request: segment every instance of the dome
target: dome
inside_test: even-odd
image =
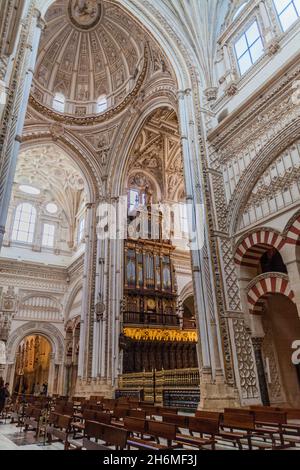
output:
[[[34,76],[33,93],[35,99],[42,104],[55,109],[59,112],[81,116],[102,112],[106,109],[117,106],[134,88],[143,68],[144,56],[144,32],[136,22],[119,7],[102,0],[57,0],[48,10],[45,17],[46,27],[42,35],[36,68]],[[53,103],[58,100],[59,108],[55,108]]]

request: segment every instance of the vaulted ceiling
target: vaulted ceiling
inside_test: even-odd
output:
[[[57,92],[62,93],[66,99],[77,103],[88,102],[94,102],[103,94],[108,96],[113,95],[118,97],[115,102],[120,101],[130,91],[139,73],[144,53],[145,33],[133,19],[117,6],[103,0],[92,0],[88,2],[80,0],[57,0],[48,10],[45,17],[46,23],[46,28],[42,35],[35,74],[35,85],[39,88],[41,93],[47,92],[53,95]]]

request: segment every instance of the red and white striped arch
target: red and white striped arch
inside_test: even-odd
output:
[[[238,246],[235,253],[235,260],[236,264],[249,267],[256,267],[260,259],[264,252],[271,248],[276,248],[279,252],[285,243],[285,241],[281,235],[275,232],[266,230],[260,230],[249,235],[245,238],[242,241]]]
[[[293,244],[296,245],[300,245],[300,215],[293,223],[289,229],[287,235],[286,239],[287,243]]]
[[[260,314],[262,310],[264,300],[270,295],[275,294],[280,294],[285,296],[295,303],[294,293],[291,289],[287,276],[280,276],[275,273],[267,276],[263,278],[258,280],[256,284],[251,287],[247,294],[248,305],[251,314]]]

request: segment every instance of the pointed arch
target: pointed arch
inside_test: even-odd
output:
[[[271,294],[279,294],[283,295],[287,297],[295,303],[295,297],[290,285],[288,276],[283,274],[275,273],[268,273],[267,275],[263,275],[259,276],[252,281],[249,285],[247,291],[247,297],[249,310],[251,314],[261,314],[262,312],[264,300]]]

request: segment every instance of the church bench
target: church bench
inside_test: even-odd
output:
[[[93,450],[97,451],[102,450],[108,451],[112,450],[108,447],[102,444],[92,441],[87,438],[83,438],[83,442],[82,447],[83,450]]]
[[[237,409],[233,412],[226,411],[224,414],[224,418],[221,426],[229,428],[231,433],[236,434],[233,430],[242,431],[247,433],[247,440],[250,450],[253,445],[263,450],[269,446],[268,439],[273,449],[277,449],[285,447],[290,447],[295,445],[293,439],[284,438],[282,429],[279,423],[274,424],[274,421],[277,417],[276,412],[268,411],[268,415],[264,418],[269,422],[257,424],[256,412],[253,413],[253,410],[240,409],[240,413]],[[236,441],[240,448],[242,437]],[[284,422],[284,417],[280,417]],[[278,439],[281,443],[276,443]],[[225,437],[223,432],[221,436]],[[264,416],[260,415],[258,416],[262,417]]]
[[[29,407],[31,408],[26,412],[25,416],[24,425],[24,432],[26,432],[29,430],[35,430],[37,435],[39,427],[40,419],[42,415],[42,409],[38,408],[34,408]]]
[[[144,410],[130,409],[128,412],[128,416],[131,417],[135,418],[146,419],[146,411]]]
[[[173,415],[178,413],[178,409],[177,408],[163,407],[159,407],[158,406],[157,411],[159,414],[159,416],[162,416],[164,414],[173,414]]]
[[[207,446],[210,446],[211,450],[215,450],[215,437],[219,432],[219,420],[217,419],[202,418],[196,417],[187,417],[187,427],[191,434],[192,435],[180,434],[176,434],[176,442],[182,445],[186,445],[200,449]],[[195,432],[201,436],[199,437],[194,435]]]
[[[46,428],[46,433],[48,438],[48,442],[51,443],[53,442],[53,438],[56,438],[57,441],[61,441],[64,445],[64,449],[67,451],[70,445],[68,441],[68,438],[71,432],[71,424],[72,418],[68,416],[60,415],[59,415],[55,424],[49,424],[51,425]]]
[[[176,428],[187,428],[188,424],[188,416],[178,415],[176,414],[164,413],[162,414],[163,422],[165,422],[174,424],[178,427]]]
[[[195,414],[196,419],[197,418],[208,419],[218,420],[220,422],[223,415],[222,413],[218,412],[207,411],[197,410]]]
[[[85,427],[85,421],[89,420],[90,421],[94,420],[95,418],[95,414],[96,412],[92,410],[84,410],[82,414],[81,418],[75,418],[73,416],[73,422],[72,420],[71,425],[73,432],[73,436],[74,440],[77,432],[84,433]]]
[[[128,431],[125,429],[123,429],[106,424],[101,423],[93,421],[87,421],[85,428],[85,435],[88,440],[93,439],[102,441],[106,446],[113,446],[117,450],[123,450],[126,448],[128,436]]]
[[[287,447],[295,445],[295,441],[284,435],[292,431],[292,434],[298,434],[298,425],[295,425],[287,423],[287,413],[283,411],[275,411],[268,409],[255,409],[255,422],[257,430],[266,432],[271,431],[279,435],[280,441],[282,447]]]
[[[128,438],[128,446],[131,447],[137,448],[141,450],[161,450],[182,447],[181,443],[176,443],[176,425],[169,423],[160,422],[151,420],[146,420],[145,423],[146,428],[145,433],[153,439],[151,440],[147,440],[143,438],[133,437]],[[167,444],[162,444],[161,439],[167,440]]]
[[[266,434],[257,432],[254,416],[253,414],[242,413],[240,414],[236,412],[233,413],[225,411],[218,436],[223,440],[228,441],[232,441],[241,450],[243,450],[243,443],[246,443],[249,449],[252,450],[253,444],[261,450],[265,450],[267,448],[273,448],[277,446],[272,432],[268,433],[268,435],[271,440],[272,444],[268,445],[265,441],[261,442],[257,439],[253,442],[254,437],[264,439],[265,435]]]

